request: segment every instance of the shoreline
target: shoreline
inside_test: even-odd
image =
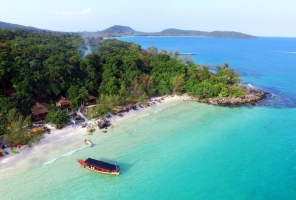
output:
[[[92,148],[86,146],[83,142],[85,138],[92,138],[98,142],[95,143],[101,142],[105,139],[114,136],[109,130],[115,128],[119,127],[118,125],[126,120],[136,116],[138,117],[146,111],[150,111],[157,107],[163,107],[169,103],[178,102],[191,99],[187,95],[177,96],[176,95],[172,97],[170,96],[164,98],[161,103],[156,103],[148,107],[138,108],[138,110],[133,110],[128,112],[124,112],[122,117],[114,115],[108,119],[111,123],[111,127],[104,129],[100,129],[96,126],[94,134],[89,135],[86,128],[82,128],[81,123],[77,124],[75,128],[69,125],[61,129],[56,129],[49,126],[51,125],[45,125],[51,129],[50,134],[44,133],[42,138],[39,142],[35,143],[30,147],[26,146],[21,147],[20,149],[16,148],[19,154],[13,154],[9,148],[4,149],[10,153],[0,158],[0,181],[13,177],[26,172],[34,168],[49,164],[62,157],[76,152],[85,148]],[[162,98],[160,97],[153,97],[152,100]],[[98,119],[88,120],[93,123]],[[107,130],[107,134],[102,134],[104,130]]]
[[[86,138],[92,142],[94,140],[99,143],[106,139],[115,136],[112,132],[113,128],[120,127],[121,123],[133,117],[139,118],[146,116],[145,111],[148,112],[154,110],[157,106],[161,109],[165,108],[168,103],[186,101],[195,101],[200,103],[204,103],[206,102],[201,102],[187,94],[182,95],[166,96],[160,103],[155,100],[155,104],[141,108],[138,105],[138,110],[132,110],[128,112],[123,112],[123,118],[115,115],[107,119],[112,125],[106,129],[100,129],[97,125],[98,118],[92,119],[87,123],[93,123],[95,126],[95,131],[92,133],[88,133],[86,128],[81,127],[86,122],[81,122],[73,126],[69,125],[61,129],[54,128],[47,124],[46,127],[51,129],[50,134],[44,133],[42,139],[30,147],[26,146],[21,147],[20,149],[16,148],[19,154],[15,154],[8,148],[4,149],[10,153],[0,158],[0,181],[17,175],[29,171],[30,169],[49,164],[58,159],[88,147],[83,142]],[[161,97],[152,97],[151,100],[161,99]],[[224,105],[215,105],[211,103],[207,105],[222,106]]]

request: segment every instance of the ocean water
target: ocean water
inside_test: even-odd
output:
[[[135,37],[120,39],[141,44],[143,48],[154,45],[160,49],[173,50],[177,49],[182,53],[197,53],[192,57],[198,64],[214,65],[226,62],[241,74],[246,84],[250,84],[259,89],[267,90],[272,93],[268,99],[253,107],[219,107],[188,101],[164,103],[143,111],[138,115],[122,120],[106,133],[98,131],[90,138],[96,145],[91,148],[81,148],[81,141],[75,141],[68,147],[63,148],[58,159],[54,160],[50,153],[44,155],[49,162],[34,161],[33,167],[25,172],[17,175],[12,175],[4,180],[0,180],[0,199],[148,199],[292,199],[296,199],[296,87],[296,38],[261,38],[257,40],[183,37]],[[75,159],[89,157],[100,159],[112,162],[116,160],[120,165],[122,172],[118,177],[91,172],[79,166]]]
[[[259,39],[235,39],[213,38],[183,37],[128,37],[126,38],[118,38],[118,39],[139,44],[141,44],[143,49],[153,46],[157,47],[159,50],[163,49],[167,51],[174,51],[178,50],[181,53],[194,53],[197,55],[190,56],[196,63],[204,65],[211,66],[213,70],[217,64],[222,65],[226,63],[240,74],[245,83],[248,83],[254,86],[258,89],[263,89],[275,94],[276,100],[272,102],[275,103],[277,107],[281,106],[286,107],[296,107],[296,81],[295,77],[296,71],[296,38],[275,38],[263,37]]]

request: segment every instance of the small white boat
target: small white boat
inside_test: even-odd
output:
[[[85,143],[86,146],[91,147],[92,145],[92,143],[90,141],[85,139],[84,143]]]

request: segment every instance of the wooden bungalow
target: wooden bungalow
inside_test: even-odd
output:
[[[56,100],[56,107],[57,107],[63,110],[65,109],[69,109],[70,107],[70,100],[65,98],[66,97],[61,96],[58,100],[57,102]]]
[[[49,112],[48,105],[44,103],[38,103],[37,101],[36,105],[34,105],[31,109],[32,117],[33,121],[45,120],[43,119],[45,119],[48,112]]]

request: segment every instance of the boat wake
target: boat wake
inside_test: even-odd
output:
[[[273,93],[269,93],[271,94],[271,98],[277,97],[277,95]]]
[[[136,120],[150,115],[150,113],[143,115],[136,118],[134,119]]]
[[[42,165],[44,166],[50,164],[63,157],[72,155],[73,154],[78,151],[83,149],[87,147],[88,146],[84,146],[82,147],[77,149],[64,154],[59,157],[47,162]]]
[[[292,54],[296,54],[296,52],[283,51],[276,51],[278,52]]]
[[[52,163],[58,159],[59,158],[56,158],[43,164],[43,166],[48,164]]]

